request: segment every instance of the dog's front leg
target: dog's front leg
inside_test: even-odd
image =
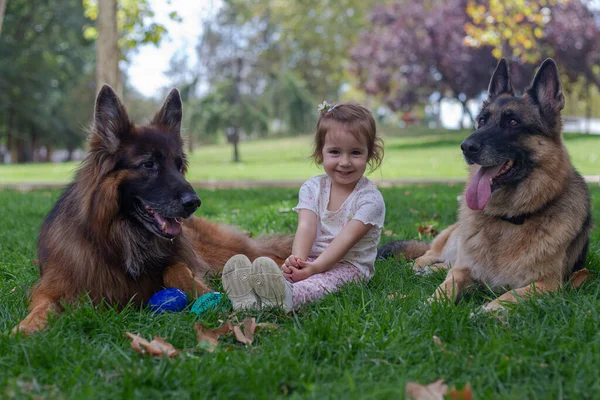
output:
[[[415,259],[415,263],[412,269],[417,273],[421,273],[432,272],[438,270],[447,269],[449,268],[448,264],[449,260],[445,260],[442,255],[443,255],[444,249],[452,235],[455,231],[458,225],[454,224],[442,231],[433,241],[430,249],[422,256]],[[426,268],[434,265],[435,267],[428,270]]]
[[[29,335],[45,328],[47,324],[49,314],[56,312],[58,309],[58,303],[55,291],[54,291],[42,282],[34,289],[29,307],[30,313],[16,326],[12,330],[12,334],[21,333]]]
[[[450,269],[446,278],[442,284],[438,287],[433,295],[428,299],[430,302],[451,300],[452,302],[456,302],[466,287],[472,282],[472,278],[470,269],[463,267],[462,268],[456,267]]]
[[[163,278],[164,286],[178,288],[196,297],[212,291],[204,282],[195,276],[187,265],[181,262],[178,262],[167,267],[163,273]]]
[[[501,296],[485,305],[482,308],[483,311],[489,312],[505,308],[502,303],[516,303],[525,297],[540,293],[545,293],[558,290],[563,285],[559,279],[540,279],[533,282],[528,286],[509,291],[501,295]]]

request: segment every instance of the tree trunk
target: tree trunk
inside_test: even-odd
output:
[[[0,0],[0,35],[2,30],[3,18],[5,13],[6,3],[7,5],[7,0]]]
[[[52,162],[53,149],[52,145],[48,144],[46,146],[46,153],[45,162]]]
[[[194,149],[193,140],[193,135],[192,131],[190,131],[188,137],[187,146],[188,144],[188,154],[192,154]]]
[[[463,118],[461,118],[461,129],[465,128],[463,122],[465,112],[469,117],[471,123],[470,124],[469,128],[473,128],[475,125],[474,117],[468,107],[468,100],[464,101],[465,102],[460,101],[463,107]]]
[[[14,159],[15,163],[24,163],[26,160],[26,145],[25,141],[22,137],[18,137],[15,141],[14,152]]]
[[[122,98],[122,91],[120,75],[118,63],[120,55],[118,44],[119,36],[117,26],[117,0],[98,0],[98,16],[96,21],[98,33],[98,37],[96,45],[97,51],[96,80],[96,91],[98,92],[104,84],[109,84]]]
[[[588,79],[587,84],[587,89],[586,110],[586,134],[590,134],[591,133],[591,129],[592,107],[592,102],[591,81],[590,83]]]
[[[241,77],[241,73],[243,65],[243,61],[241,57],[236,58],[236,68],[233,91],[233,105],[238,112],[241,106],[240,91]],[[234,121],[234,127],[232,128],[233,134],[231,138],[231,143],[233,144],[234,152],[233,162],[237,163],[240,161],[238,148],[239,138],[239,131],[240,121]]]
[[[35,131],[31,131],[31,157],[29,161],[36,163],[41,161],[40,148],[40,143],[39,136]]]
[[[11,154],[12,149],[13,145],[12,134],[13,116],[13,112],[11,108],[9,107],[8,111],[7,126],[7,131],[6,150],[3,162],[6,162],[6,155],[10,156]],[[12,164],[14,161],[11,156],[10,161]]]
[[[68,162],[73,160],[73,155],[75,148],[73,145],[68,145],[67,148],[67,157],[64,161]]]
[[[238,135],[236,131],[235,138],[235,139],[233,142],[233,151],[234,149],[233,157],[233,161],[236,163],[240,161],[239,154],[238,146],[239,140],[239,133]]]

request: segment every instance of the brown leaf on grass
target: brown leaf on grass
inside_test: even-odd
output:
[[[406,196],[408,196],[412,193],[409,191],[405,191],[404,194]]]
[[[154,356],[164,356],[173,357],[179,353],[170,343],[164,341],[162,338],[155,336],[153,340],[149,342],[140,336],[126,331],[125,336],[132,340],[131,347],[136,351],[142,354],[148,354]]]
[[[458,390],[453,387],[448,393],[448,397],[453,400],[471,400],[473,399],[473,395],[471,387],[469,383],[468,382],[462,390]]]
[[[236,340],[244,344],[252,344],[254,337],[254,333],[257,327],[256,323],[255,318],[246,318],[241,325],[234,325],[233,330]],[[244,330],[241,329],[242,325],[244,328]]]
[[[391,300],[396,298],[403,299],[407,297],[407,295],[401,294],[400,293],[396,291],[397,292],[392,292],[388,294],[387,298]]]
[[[408,210],[413,214],[419,214],[420,212],[421,211],[411,208]]]
[[[194,328],[196,330],[197,338],[199,343],[205,341],[207,346],[205,346],[209,352],[213,352],[218,344],[220,336],[233,332],[234,335],[237,341],[244,344],[252,344],[254,340],[254,334],[257,328],[258,327],[262,326],[263,329],[272,328],[271,324],[277,328],[277,325],[268,323],[256,324],[255,318],[246,318],[241,324],[239,323],[234,324],[229,320],[220,327],[215,329],[209,330],[200,323],[196,324]]]
[[[213,352],[218,344],[220,336],[228,333],[233,330],[233,325],[229,320],[220,327],[215,329],[207,329],[203,324],[199,323],[194,326],[198,342],[201,343],[204,341],[206,345],[205,347],[208,352]]]
[[[406,386],[406,390],[405,394],[408,399],[417,400],[444,400],[444,396],[449,388],[445,385],[443,379],[441,379],[428,385],[422,385],[415,382],[409,382]]]
[[[425,226],[420,226],[417,228],[419,233],[422,234],[430,236],[437,236],[439,233],[440,232],[436,230],[433,225],[427,225]]]
[[[246,318],[243,322],[244,330],[244,334],[246,338],[250,341],[250,345],[253,342],[254,338],[254,334],[256,330],[257,326],[255,318]]]
[[[457,353],[453,351],[447,349],[446,345],[439,337],[434,335],[432,338],[435,345],[439,346],[442,351],[449,354],[456,355],[457,355]]]
[[[570,281],[572,288],[578,288],[582,286],[583,284],[590,276],[589,269],[585,268],[578,271],[577,271],[570,276]]]
[[[409,382],[406,387],[406,398],[414,400],[444,400],[444,396],[447,395],[450,399],[457,400],[472,400],[473,396],[471,387],[468,382],[463,389],[458,390],[453,386],[448,392],[448,386],[444,384],[444,380],[441,379],[428,385],[423,385],[413,382]]]

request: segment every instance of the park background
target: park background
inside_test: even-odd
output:
[[[75,307],[53,322],[48,332],[29,338],[12,337],[7,333],[26,313],[28,290],[40,275],[34,262],[39,226],[85,154],[85,139],[99,87],[108,82],[123,100],[133,122],[147,123],[172,87],[179,88],[184,104],[183,133],[190,162],[188,177],[204,201],[197,214],[256,234],[295,231],[294,207],[300,183],[322,171],[310,161],[312,135],[319,102],[358,101],[373,111],[386,146],[383,166],[368,176],[380,186],[388,209],[382,243],[399,238],[430,240],[434,233],[455,222],[457,203],[467,174],[459,143],[470,133],[493,71],[500,57],[509,59],[514,87],[521,93],[529,84],[538,65],[549,56],[557,62],[566,99],[564,140],[576,168],[587,178],[592,195],[595,224],[600,218],[600,2],[581,0],[424,0],[196,0],[0,0],[0,302],[0,398],[339,398],[403,398],[408,382],[430,383],[440,379],[457,388],[472,387],[476,398],[598,398],[600,391],[596,366],[600,356],[598,272],[600,268],[600,236],[594,229],[587,265],[593,276],[581,287],[527,302],[500,318],[477,315],[478,307],[496,296],[490,291],[471,292],[455,307],[423,305],[444,276],[416,277],[404,261],[377,262],[377,275],[368,285],[354,285],[290,317],[271,311],[252,314],[259,321],[277,323],[278,331],[258,335],[253,346],[243,346],[226,337],[213,354],[197,343],[192,326],[199,320],[190,314],[153,315],[146,310]],[[127,331],[164,337],[182,351],[175,359],[154,359],[135,354],[122,334]],[[215,325],[229,316],[213,312],[203,323]]]

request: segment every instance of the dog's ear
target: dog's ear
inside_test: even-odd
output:
[[[182,101],[178,90],[174,88],[170,92],[161,108],[152,119],[151,124],[167,126],[169,133],[180,134],[182,115]]]
[[[488,96],[490,100],[496,97],[501,94],[508,94],[514,97],[514,92],[511,81],[510,76],[509,67],[507,62],[505,58],[502,58],[499,62],[493,74],[489,84],[488,91]]]
[[[96,99],[94,118],[93,133],[99,137],[104,148],[110,152],[115,152],[118,148],[121,137],[129,132],[131,128],[131,124],[125,108],[112,88],[108,85],[104,85],[101,89]]]
[[[527,91],[529,95],[541,108],[543,113],[557,113],[564,108],[565,101],[557,65],[552,59],[548,58],[542,63],[537,72],[530,87]]]

